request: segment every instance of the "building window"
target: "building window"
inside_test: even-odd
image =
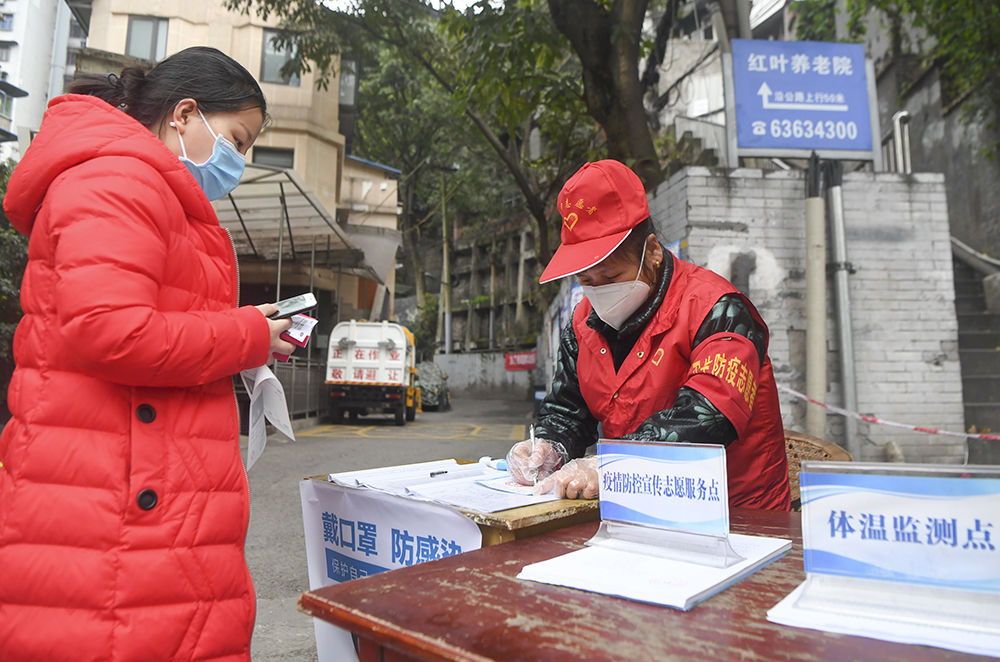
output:
[[[71,16],[70,29],[70,35],[69,35],[71,39],[82,39],[87,36],[81,25],[79,23],[75,18]]]
[[[281,70],[285,63],[292,59],[293,53],[292,48],[284,48],[276,45],[274,39],[278,36],[278,32],[274,30],[264,30],[261,61],[261,74],[260,78],[262,82],[275,83],[295,86],[299,85],[299,75],[282,76]]]
[[[258,164],[292,169],[294,165],[294,149],[289,149],[266,147],[254,147],[253,151],[252,162]]]
[[[163,18],[131,16],[129,17],[126,49],[126,54],[135,57],[152,61],[160,61],[166,56],[166,46],[168,19]]]
[[[342,59],[340,71],[339,98],[340,105],[353,106],[356,104],[356,96],[358,85],[358,78],[357,73],[358,61],[350,59]]]
[[[9,62],[11,55],[11,50],[12,48],[10,44],[0,44],[0,62]]]
[[[0,14],[0,30],[7,31],[13,30],[13,14],[8,13]]]
[[[13,98],[8,96],[4,93],[0,92],[0,116],[10,118],[12,114],[12,106]]]

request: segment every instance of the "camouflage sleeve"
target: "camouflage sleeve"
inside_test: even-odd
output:
[[[737,429],[706,397],[694,389],[681,386],[672,407],[655,413],[638,426],[634,432],[623,436],[627,439],[646,441],[657,441],[730,444],[738,438]],[[758,361],[762,360],[766,349],[767,335],[766,329],[754,319],[742,296],[735,294],[726,294],[719,299],[701,324],[693,342],[692,349],[714,334],[728,332],[748,338],[757,350]]]
[[[582,457],[588,447],[597,441],[597,420],[591,413],[581,393],[577,371],[577,362],[579,347],[571,321],[564,329],[561,335],[556,367],[551,389],[540,406],[536,421],[535,432],[536,437],[559,442],[566,448],[571,458]]]
[[[723,295],[715,304],[701,325],[692,343],[692,350],[703,341],[714,334],[728,332],[748,338],[754,346],[758,355],[758,362],[762,362],[766,352],[767,342],[767,331],[760,323],[755,320],[743,296],[734,293]]]

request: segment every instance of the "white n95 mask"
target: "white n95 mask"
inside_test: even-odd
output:
[[[644,249],[636,277],[632,282],[617,282],[599,286],[581,286],[583,292],[593,307],[600,319],[616,330],[620,330],[625,321],[636,312],[649,295],[650,285],[639,279],[644,261],[645,253]]]

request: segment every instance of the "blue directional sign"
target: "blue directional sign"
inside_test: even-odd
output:
[[[732,45],[733,99],[735,103],[735,115],[737,146],[739,150],[799,150],[873,152],[871,111],[863,45],[825,42],[753,40],[734,39]]]

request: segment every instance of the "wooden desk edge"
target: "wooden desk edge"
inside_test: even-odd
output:
[[[490,658],[476,655],[436,638],[430,637],[408,630],[404,630],[387,622],[354,609],[344,608],[323,598],[311,590],[300,595],[297,605],[298,611],[328,623],[320,614],[330,615],[335,614],[342,619],[342,628],[355,633],[364,632],[357,635],[362,642],[366,640],[378,646],[385,647],[418,660],[433,662],[442,658],[463,662],[491,662]],[[376,638],[391,632],[396,639],[391,643]]]
[[[558,500],[523,506],[502,511],[487,513],[459,508],[457,510],[478,524],[509,530],[523,529],[538,524],[571,517],[585,512],[590,518],[595,519],[599,516],[599,503],[596,499],[590,500],[578,500],[560,499]]]
[[[489,513],[480,512],[446,504],[441,504],[453,508],[479,525],[508,531],[515,531],[556,520],[575,523],[599,518],[599,503],[598,499],[584,500],[561,499]],[[304,477],[308,480],[315,480],[325,483],[336,485],[328,480],[329,474]],[[369,489],[365,488],[338,485],[347,489]]]

